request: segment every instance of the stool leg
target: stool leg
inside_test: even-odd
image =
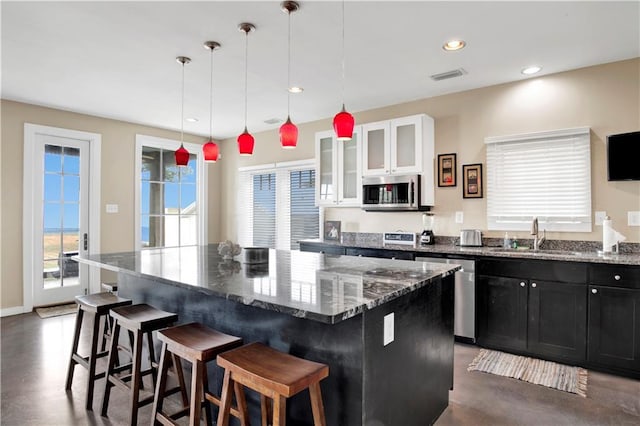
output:
[[[249,426],[249,415],[247,406],[245,398],[244,390],[243,386],[239,383],[234,381],[234,390],[236,399],[237,407],[240,417],[239,416],[241,426]]]
[[[208,426],[212,426],[212,415],[210,406],[205,396],[209,393],[208,378],[208,373],[206,363],[203,363],[202,374],[202,392],[205,416],[205,424]]]
[[[260,395],[261,401],[261,426],[269,426],[271,420],[273,416],[272,403],[271,399],[262,394]]]
[[[184,377],[184,373],[181,364],[180,357],[172,353],[173,364],[176,371],[179,386],[183,404],[183,407],[187,407],[189,404],[189,400],[186,389],[186,385]]]
[[[101,411],[101,416],[107,416],[108,406],[111,387],[114,385],[110,382],[110,377],[114,369],[115,364],[116,356],[118,349],[117,347],[120,329],[119,323],[115,319],[113,326],[113,330],[111,338],[111,342],[110,347],[107,364],[107,369],[105,375],[105,387]]]
[[[166,389],[167,375],[169,365],[168,360],[168,353],[167,344],[163,343],[160,360],[159,369],[159,377],[156,385],[152,411],[152,420],[151,425],[160,424],[156,420],[156,414],[162,412],[165,389]]]
[[[133,426],[137,425],[138,406],[141,381],[141,364],[143,340],[143,334],[140,330],[136,330],[134,334],[134,343],[133,354],[132,373],[130,385],[131,385],[130,412],[130,424]]]
[[[74,358],[74,356],[77,352],[81,330],[84,312],[78,304],[78,309],[76,317],[74,335],[70,357],[69,361],[67,377],[65,387],[66,391],[71,389],[73,377],[75,366],[77,362]]]
[[[273,400],[273,406],[274,404],[273,413],[273,426],[286,426],[286,398],[281,395],[277,395]]]
[[[100,325],[101,321],[99,316],[93,314],[93,321],[92,338],[90,354],[88,360],[89,371],[88,372],[87,398],[86,403],[86,410],[92,411],[92,405],[95,381],[96,361],[96,357],[98,349],[100,334]]]
[[[311,402],[314,421],[314,426],[326,426],[326,421],[321,392],[320,383],[316,382],[311,384],[309,389],[310,393]]]
[[[229,370],[225,370],[222,391],[220,401],[220,406],[216,426],[228,426],[229,421],[229,417],[231,405],[231,398],[232,394],[231,391],[233,388],[233,381],[231,378],[231,373]]]
[[[152,332],[148,332],[147,337],[149,357],[149,364],[151,369],[152,381],[152,388],[154,388],[156,384],[157,380],[157,367],[155,355],[154,345],[153,343]]]
[[[196,359],[192,366],[191,396],[190,411],[190,419],[189,426],[195,426],[200,424],[200,420],[202,401],[203,396],[202,391],[203,384],[202,380],[203,368],[203,362]]]

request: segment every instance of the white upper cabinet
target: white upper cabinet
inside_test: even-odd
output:
[[[396,175],[421,174],[421,205],[434,205],[434,122],[432,118],[424,114],[416,115],[362,125],[362,176],[370,176],[391,174]]]
[[[315,137],[316,149],[316,202],[318,206],[347,207],[360,206],[361,202],[362,181],[361,148],[361,133],[360,126],[355,126],[353,134],[353,138],[345,141],[338,141],[333,130],[316,133]]]

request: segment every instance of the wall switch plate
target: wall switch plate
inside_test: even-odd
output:
[[[118,213],[119,208],[118,204],[106,204],[106,213]]]
[[[628,214],[628,226],[640,226],[640,211],[629,211]]]
[[[394,338],[394,312],[384,316],[384,331],[383,342],[384,346],[388,345],[389,343],[393,342]]]
[[[463,223],[463,219],[464,215],[462,211],[456,211],[455,214],[455,223],[461,224]]]
[[[600,226],[602,226],[603,222],[604,219],[606,215],[606,211],[596,211],[595,214],[595,225]]]

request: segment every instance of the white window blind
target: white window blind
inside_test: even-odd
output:
[[[237,221],[238,225],[238,241],[241,246],[258,246],[282,249],[299,249],[299,239],[319,238],[319,210],[315,205],[315,161],[301,161],[273,164],[243,169],[239,170],[239,188],[237,201],[238,211]]]
[[[589,128],[578,128],[538,133],[486,138],[487,150],[487,217],[489,230],[530,230],[532,218],[537,216],[542,230],[572,232],[591,232],[591,208],[590,137]]]

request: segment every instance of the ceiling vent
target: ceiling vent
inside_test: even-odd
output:
[[[430,78],[435,81],[439,81],[452,78],[459,77],[468,73],[464,69],[460,68],[455,70],[449,71],[443,73],[432,75],[431,74]]]
[[[263,123],[270,124],[276,124],[281,122],[282,120],[278,118],[271,118],[263,121],[265,122]]]

